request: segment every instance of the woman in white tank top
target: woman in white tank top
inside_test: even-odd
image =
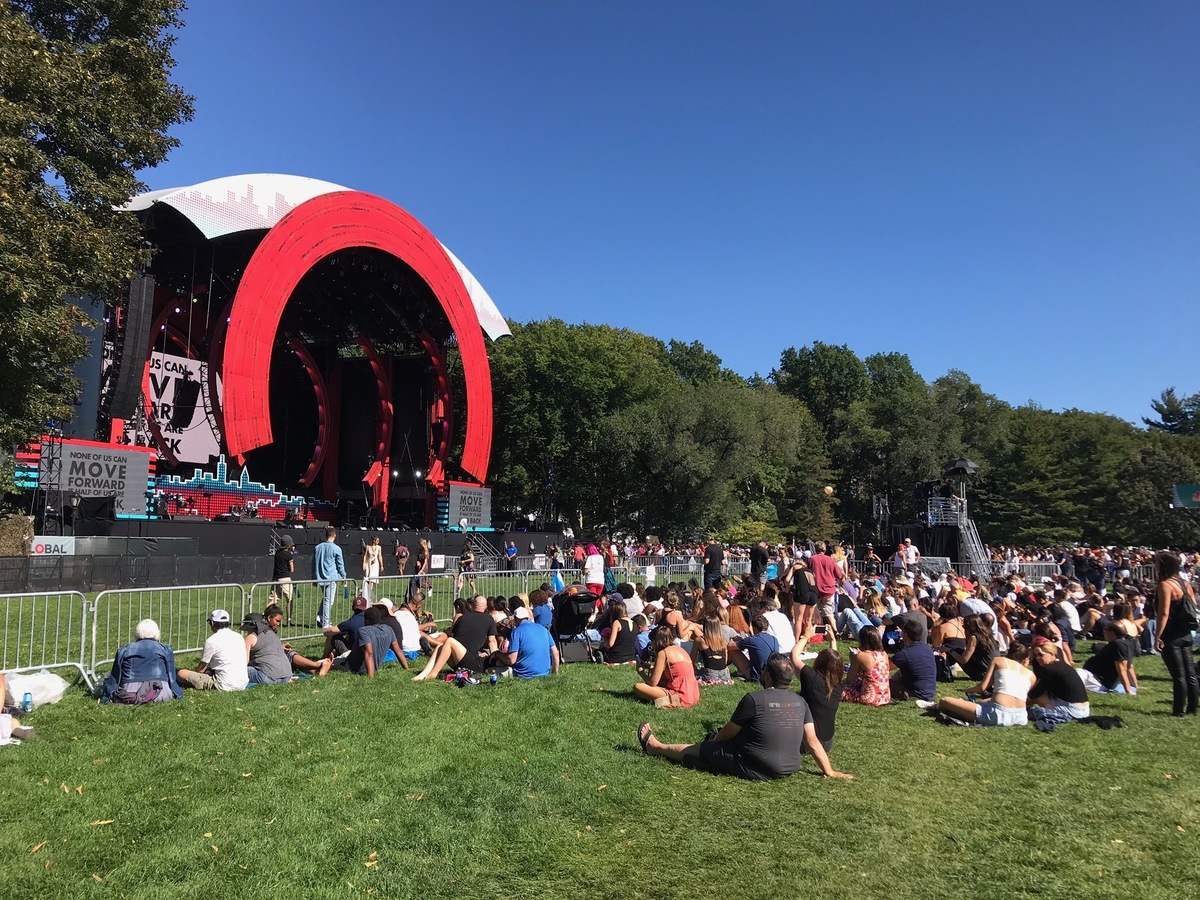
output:
[[[969,699],[943,698],[936,703],[938,710],[963,721],[985,725],[1002,726],[1027,724],[1028,720],[1026,709],[1027,697],[1033,682],[1033,672],[1024,665],[1030,651],[1024,644],[1014,642],[1009,648],[1006,656],[995,656],[984,678],[980,683],[968,689],[967,694],[981,694],[986,691],[991,690],[991,699],[979,704]],[[918,706],[929,708],[935,704],[918,701]]]

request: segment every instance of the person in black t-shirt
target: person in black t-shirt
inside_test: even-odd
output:
[[[487,613],[487,597],[480,595],[475,598],[473,610],[465,612],[454,622],[449,636],[439,647],[423,671],[413,678],[414,681],[423,681],[436,674],[447,664],[456,667],[467,668],[474,672],[482,672],[493,654],[498,651],[498,635],[495,619]]]
[[[693,745],[666,745],[656,738],[648,721],[640,724],[638,731],[639,741],[647,755],[660,756],[688,767],[717,774],[726,774],[751,780],[766,780],[785,777],[797,771],[801,764],[801,745],[806,745],[826,777],[848,778],[852,776],[833,770],[817,736],[811,712],[803,699],[788,689],[795,673],[792,661],[778,654],[769,663],[762,677],[765,689],[746,694],[739,703],[730,720],[712,739]]]
[[[295,565],[296,552],[293,538],[285,533],[280,540],[280,546],[274,555],[273,576],[275,583],[271,593],[273,602],[286,601],[286,624],[292,626],[293,596],[293,587],[292,582]]]
[[[715,587],[720,581],[724,559],[724,549],[716,543],[715,538],[710,537],[703,554],[704,588],[706,589]]]
[[[1059,649],[1051,640],[1038,635],[1034,638],[1033,655],[1036,680],[1029,691],[1028,698],[1031,704],[1030,719],[1036,722],[1043,720],[1057,724],[1061,724],[1090,716],[1090,705],[1085,687],[1077,670],[1059,658]]]
[[[1118,625],[1110,620],[1103,629],[1104,638],[1108,642],[1096,649],[1092,657],[1085,662],[1083,668],[1096,681],[1090,688],[1111,692],[1134,694],[1138,693],[1131,680],[1132,660],[1132,648]]]
[[[768,542],[762,538],[750,551],[749,555],[750,567],[750,577],[760,588],[766,584],[767,578],[767,569],[769,562],[769,557],[767,548]]]
[[[800,685],[799,694],[809,706],[818,739],[827,753],[832,750],[836,715],[840,702],[845,671],[844,659],[835,648],[825,648],[819,652],[811,667],[806,664],[802,657],[809,640],[815,635],[815,626],[811,625],[798,640],[792,651],[791,657]]]

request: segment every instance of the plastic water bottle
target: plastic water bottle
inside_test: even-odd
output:
[[[25,692],[22,699],[21,707],[24,713],[28,713],[32,711],[33,705],[33,695],[29,692]]]
[[[495,686],[498,682],[498,677],[496,672],[492,672],[490,675],[489,680],[490,685]]]
[[[343,600],[348,600],[350,596],[349,586],[344,582],[342,594]]]

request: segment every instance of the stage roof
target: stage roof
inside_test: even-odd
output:
[[[224,177],[189,186],[153,191],[135,197],[123,209],[139,213],[159,203],[172,207],[183,215],[209,240],[242,231],[270,229],[297,206],[319,196],[352,189],[321,180],[283,174],[249,174]],[[511,335],[507,323],[489,294],[455,254],[441,244],[462,279],[483,331],[492,340]]]

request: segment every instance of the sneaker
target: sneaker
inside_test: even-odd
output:
[[[936,702],[917,699],[914,704],[920,709],[925,710],[936,708]]]

